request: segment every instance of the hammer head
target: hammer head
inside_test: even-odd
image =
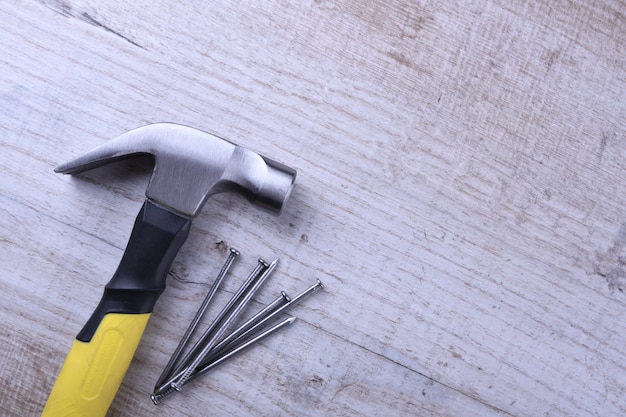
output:
[[[296,174],[295,170],[211,134],[189,127],[167,123],[159,123],[141,127],[130,131],[92,150],[80,157],[56,168],[55,172],[75,174],[119,160],[145,154],[153,155],[155,162],[154,171],[146,192],[147,198],[188,217],[195,217],[210,196],[217,193],[232,191],[241,193],[250,201],[274,212],[280,213],[294,185]]]

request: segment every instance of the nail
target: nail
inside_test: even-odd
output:
[[[204,332],[192,348],[179,363],[175,370],[170,373],[178,374],[182,369],[186,368],[190,361],[202,350],[206,343],[233,307],[241,297],[250,287],[261,273],[269,266],[263,259],[259,258],[257,265],[237,291],[231,298],[224,308],[220,312],[210,325]]]
[[[163,398],[167,396],[176,391],[174,388],[168,387],[170,388],[160,393],[154,393],[150,395],[151,399],[154,404],[154,405],[158,405]]]
[[[285,291],[281,291],[281,295],[274,300],[236,329],[227,337],[218,343],[209,353],[205,361],[209,361],[221,355],[231,342],[247,331],[270,314],[275,310],[285,304],[291,301],[291,298],[287,295]]]
[[[284,327],[294,322],[297,318],[293,317],[289,317],[281,322],[246,342],[236,347],[217,359],[203,366],[195,372],[190,375],[186,382],[193,380],[229,359],[244,351],[250,347],[268,337]],[[154,404],[158,405],[161,399],[177,391],[176,389],[170,386],[171,387],[164,387],[160,392],[151,394],[151,398]]]
[[[236,248],[230,248],[230,252],[227,259],[222,267],[200,307],[175,350],[166,366],[159,377],[155,385],[155,389],[161,385],[170,375],[180,356],[197,327],[207,308],[233,263],[235,259],[240,253]]]
[[[202,363],[207,363],[216,359],[233,348],[232,341],[242,334],[247,331],[273,311],[291,300],[291,298],[282,290],[280,296],[267,305],[260,311],[235,330],[227,337],[221,341],[211,349]],[[179,371],[177,375],[173,376],[166,384],[160,383],[158,389],[156,386],[154,392],[157,393],[171,387],[171,384],[181,377],[183,373]]]
[[[202,350],[191,362],[186,368],[182,375],[176,382],[172,383],[172,387],[177,390],[180,390],[196,367],[204,360],[209,352],[215,345],[234,321],[236,320],[266,279],[275,268],[278,262],[278,258],[271,263],[267,267],[255,281],[252,286],[235,305],[233,311],[228,314]]]
[[[242,352],[252,346],[286,326],[294,322],[297,319],[294,317],[290,317],[271,327],[253,338],[238,346],[224,355],[207,364],[203,365],[188,377],[187,382],[192,380],[207,372],[220,364]]]
[[[154,404],[155,405],[159,405],[162,399],[173,393],[178,391],[171,387],[167,387],[167,389],[161,390],[158,392],[155,391],[154,393],[150,394],[150,398]]]
[[[315,284],[308,288],[286,303],[273,311],[249,329],[233,340],[228,344],[235,349],[221,356],[206,359],[196,367],[196,371],[192,370],[190,374],[183,383],[185,383],[190,379],[195,379],[196,376],[207,371],[231,356],[232,353],[241,351],[244,347],[249,347],[273,329],[266,331],[242,344],[239,344],[273,318],[287,309],[298,303],[300,301],[323,287],[322,283],[318,278]],[[166,383],[157,389],[153,395],[168,395],[174,391],[180,390],[183,384],[179,384],[178,389],[173,384],[178,381],[188,369],[179,372]],[[293,322],[294,317],[273,327],[284,326],[286,321]]]
[[[303,299],[319,289],[324,288],[322,283],[318,278],[315,284],[303,291],[295,297],[288,302],[273,311],[249,329],[244,332],[237,337],[233,339],[230,343],[236,343],[239,341],[243,340],[248,336],[256,331],[273,318],[284,311],[293,306]]]

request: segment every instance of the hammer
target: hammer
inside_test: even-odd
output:
[[[283,207],[294,185],[296,171],[244,148],[205,132],[176,124],[158,123],[134,129],[92,150],[80,157],[56,168],[55,172],[75,174],[119,160],[146,154],[152,155],[155,161],[154,170],[146,192],[146,199],[138,215],[120,264],[105,288],[100,302],[74,341],[43,410],[42,417],[96,417],[105,415],[124,377],[158,297],[165,290],[167,274],[176,255],[188,235],[191,222],[211,195],[229,191],[241,193],[250,201],[278,214]]]

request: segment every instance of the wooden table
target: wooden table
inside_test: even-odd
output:
[[[0,2],[0,320],[0,409],[3,416],[38,416],[74,338],[95,307],[122,254],[152,170],[149,158],[120,163],[75,177],[54,174],[53,168],[124,132],[147,123],[170,121],[209,131],[298,169],[297,187],[280,218],[255,209],[239,196],[223,194],[211,199],[194,224],[108,416],[625,416],[626,410],[626,5],[619,1],[477,1],[460,3],[383,1],[165,1],[44,0]],[[216,311],[260,258],[281,257],[280,266],[255,300],[258,307],[283,290],[293,295],[321,278],[327,289],[293,309],[294,325],[154,406],[148,395],[232,245],[243,253],[212,309]]]

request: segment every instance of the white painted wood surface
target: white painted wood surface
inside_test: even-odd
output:
[[[173,121],[213,132],[299,169],[298,185],[283,216],[275,217],[252,208],[240,196],[220,195],[205,206],[173,267],[168,284],[108,416],[472,416],[615,416],[626,415],[626,3],[619,1],[438,2],[428,1],[166,1],[45,0],[0,2],[0,382],[1,416],[38,416],[73,339],[94,308],[121,255],[143,197],[151,166],[146,160],[121,163],[73,178],[52,173],[54,167],[129,129],[151,122]],[[287,331],[222,367],[156,408],[147,395],[223,261],[228,244],[244,253],[234,272],[240,279],[260,257],[281,256],[281,265],[257,300],[267,302],[282,288],[293,294],[320,278],[328,288],[293,311],[300,319]],[[223,300],[239,283],[234,277],[220,294]]]

